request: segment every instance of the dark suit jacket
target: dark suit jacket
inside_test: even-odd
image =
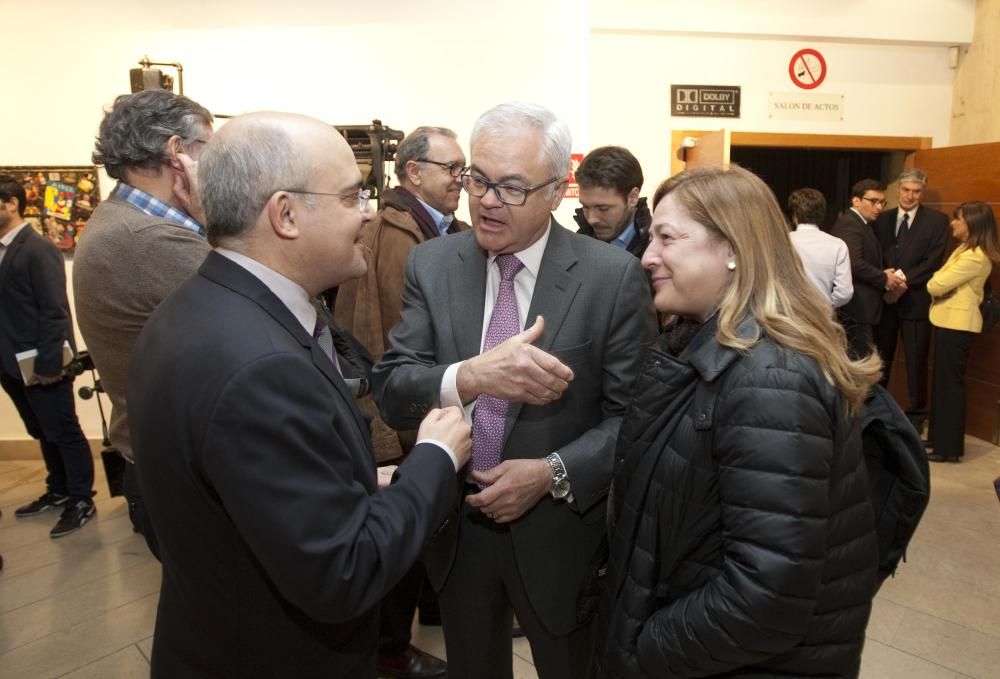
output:
[[[655,336],[655,316],[639,261],[629,253],[599,241],[569,232],[553,221],[526,321],[529,327],[539,314],[545,318],[545,333],[536,346],[557,356],[576,373],[563,398],[543,407],[512,402],[507,413],[503,459],[540,458],[557,451],[566,465],[575,500],[572,504],[546,497],[510,526],[520,574],[536,613],[552,634],[564,635],[587,620],[577,615],[580,592],[591,578],[604,544],[605,499],[611,482],[617,433],[645,347]],[[399,428],[413,427],[425,411],[439,404],[441,378],[449,365],[479,354],[483,322],[487,256],[470,231],[427,242],[413,249],[407,264],[402,317],[390,336],[391,346],[373,372],[375,398],[388,425]],[[449,575],[458,536],[453,529],[439,534],[425,560],[433,583],[439,587]]]
[[[130,368],[128,394],[132,440],[143,453],[136,472],[162,550],[163,572],[152,659],[152,677],[294,677],[299,678],[374,677],[378,602],[410,567],[456,501],[454,466],[446,454],[431,443],[417,446],[389,489],[376,493],[376,476],[366,424],[334,366],[291,313],[256,277],[223,256],[211,252],[196,275],[183,284],[155,310],[140,335]]]
[[[885,292],[886,275],[882,265],[882,250],[874,229],[874,224],[865,223],[862,217],[851,209],[846,209],[831,228],[831,234],[843,240],[848,247],[854,290],[854,294],[851,300],[837,311],[841,314],[861,324],[876,325],[880,320],[883,296]]]
[[[39,352],[35,362],[35,372],[44,375],[58,375],[63,368],[63,347],[66,340],[75,347],[72,323],[66,291],[65,265],[62,255],[54,245],[36,232],[30,224],[18,233],[8,248],[0,266],[0,354],[3,372],[20,380],[21,374],[14,354],[36,348]]]
[[[905,273],[908,290],[896,303],[896,311],[901,319],[927,319],[931,300],[926,290],[926,284],[933,274],[943,263],[949,232],[949,219],[945,214],[922,204],[917,210],[902,248],[897,248],[895,230],[898,208],[882,213],[876,222],[876,230],[883,254],[884,268],[899,268]]]

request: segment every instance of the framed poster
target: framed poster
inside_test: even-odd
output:
[[[0,174],[11,176],[23,185],[26,193],[25,218],[36,230],[64,251],[72,252],[90,216],[100,200],[96,168],[90,166],[0,166]]]

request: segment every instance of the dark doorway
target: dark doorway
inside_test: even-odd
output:
[[[858,150],[837,150],[743,146],[732,146],[730,155],[731,161],[761,176],[774,192],[783,211],[787,212],[786,207],[789,194],[796,189],[807,187],[820,191],[827,200],[827,215],[822,228],[827,231],[841,212],[849,206],[851,186],[860,179],[871,178],[887,182],[895,175],[897,164],[901,165],[903,153],[897,152]]]

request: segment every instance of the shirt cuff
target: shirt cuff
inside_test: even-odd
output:
[[[458,407],[463,410],[465,422],[470,426],[472,425],[472,415],[477,399],[475,399],[466,405],[462,403],[461,398],[458,392],[457,381],[457,373],[464,360],[450,365],[446,370],[442,378],[440,390],[440,404],[442,408],[452,406]]]
[[[449,446],[438,440],[429,438],[425,438],[417,441],[415,445],[419,445],[425,443],[433,444],[443,450],[450,458],[456,472],[459,470],[459,465],[457,457]]]

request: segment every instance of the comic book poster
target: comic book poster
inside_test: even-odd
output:
[[[100,200],[96,168],[86,166],[74,167],[26,166],[0,166],[0,174],[11,176],[23,185],[26,194],[25,219],[42,235],[49,239],[62,250],[72,252],[93,210]]]

